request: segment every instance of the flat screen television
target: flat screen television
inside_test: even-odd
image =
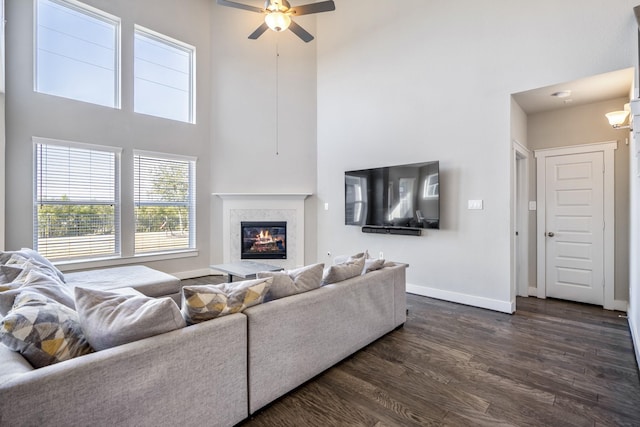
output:
[[[426,162],[359,170],[345,172],[345,225],[439,229],[440,225],[439,181],[439,161]]]

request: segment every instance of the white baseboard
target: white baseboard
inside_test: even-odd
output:
[[[201,277],[211,275],[219,275],[219,272],[213,270],[209,268],[204,268],[202,269],[194,270],[182,272],[172,273],[171,274],[180,279],[187,279]]]
[[[535,287],[529,287],[528,290],[528,295],[531,296],[537,296],[537,288]]]
[[[406,288],[407,292],[413,294],[434,298],[457,303],[493,310],[510,314],[515,311],[515,302],[497,300],[449,291],[411,284],[407,283]]]
[[[627,312],[628,318],[628,322],[631,333],[631,336],[635,353],[636,361],[640,370],[640,334],[638,328],[638,326],[634,320],[636,317],[635,311],[630,310]]]
[[[620,300],[614,300],[613,303],[612,310],[627,312],[628,310],[628,301]]]

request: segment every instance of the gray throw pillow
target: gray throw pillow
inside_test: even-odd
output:
[[[325,285],[340,282],[360,275],[363,271],[366,258],[362,257],[341,264],[330,266],[325,272],[322,279],[322,284]]]
[[[378,270],[384,267],[385,263],[385,259],[366,259],[362,273],[362,275],[372,271]]]
[[[0,284],[5,284],[12,283],[20,274],[24,270],[20,267],[16,266],[4,265],[0,265]]]
[[[71,309],[62,305],[39,294],[26,291],[20,294],[16,299],[14,307],[0,322],[0,341],[12,350],[20,352],[35,369],[93,352],[93,350],[87,341],[80,326],[77,313]]]
[[[314,264],[307,266],[292,270],[276,272],[263,272],[257,273],[257,278],[262,278],[273,277],[273,282],[264,300],[273,300],[315,289],[320,287],[323,274],[324,264]]]
[[[76,307],[82,328],[91,346],[96,350],[102,350],[185,327],[185,322],[176,303],[170,298],[161,298],[157,299],[144,296],[128,295],[115,291],[106,291],[77,287],[75,291]]]
[[[72,309],[75,308],[73,295],[70,289],[58,279],[37,270],[23,270],[13,283],[5,284],[0,284],[0,315],[5,315],[11,310],[15,299],[21,292],[26,291],[35,292],[62,304]]]
[[[13,255],[18,255],[26,259],[32,259],[36,261],[40,264],[46,266],[50,270],[63,282],[65,282],[64,275],[61,271],[54,266],[48,259],[35,250],[28,248],[23,248],[19,251],[0,251],[0,264],[3,265],[9,261]]]

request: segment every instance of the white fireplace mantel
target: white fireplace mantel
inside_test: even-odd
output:
[[[290,199],[302,199],[302,201],[313,194],[307,193],[213,193],[213,195],[218,197],[224,200],[239,199],[276,199],[281,198]]]
[[[304,193],[212,193],[222,200],[222,234],[223,258],[225,263],[240,261],[240,221],[287,221],[287,260],[267,260],[268,263],[289,269],[304,265],[304,234],[305,221],[304,200],[312,194]]]

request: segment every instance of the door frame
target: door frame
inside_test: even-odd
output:
[[[535,150],[534,153],[536,160],[537,206],[537,298],[546,298],[546,175],[546,158],[548,157],[597,152],[602,152],[604,159],[604,198],[603,202],[604,212],[604,258],[603,262],[604,272],[604,300],[603,308],[611,310],[617,309],[614,296],[615,284],[615,272],[614,268],[615,254],[615,196],[614,192],[615,171],[614,152],[617,148],[617,141],[606,142]]]
[[[512,290],[513,300],[516,296],[529,296],[529,285],[528,281],[529,275],[529,212],[528,208],[529,194],[529,161],[532,153],[518,141],[513,139],[512,144],[513,153],[512,158],[513,165],[512,200],[513,200],[512,211],[513,224],[511,232],[512,246],[513,250],[512,257],[512,264],[513,276],[515,280]],[[518,232],[517,239],[515,233]]]

